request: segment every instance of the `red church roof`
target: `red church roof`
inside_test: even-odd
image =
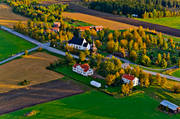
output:
[[[125,74],[121,77],[126,79],[129,80],[134,80],[135,78],[135,77],[129,74]]]

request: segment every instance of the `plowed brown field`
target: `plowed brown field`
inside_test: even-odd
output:
[[[44,52],[36,52],[38,53],[34,53],[31,57],[21,58],[10,62],[0,66],[0,92],[6,92],[15,89],[26,87],[27,86],[22,86],[18,85],[18,83],[24,80],[28,80],[32,83],[29,84],[32,85],[47,82],[49,81],[58,79],[63,77],[63,75],[62,75],[46,69],[46,68],[49,64],[49,63],[53,62],[58,59],[57,57],[50,55]]]

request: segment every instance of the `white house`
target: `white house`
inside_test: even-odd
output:
[[[84,76],[88,76],[93,75],[94,71],[93,73],[93,68],[92,70],[88,64],[75,64],[72,68],[73,71]]]
[[[139,79],[138,78],[128,74],[124,74],[122,77],[122,79],[124,83],[128,83],[129,85],[130,81],[133,81],[133,86],[137,86],[139,83]]]
[[[90,50],[90,45],[85,39],[81,38],[73,37],[72,39],[68,41],[68,45],[74,47],[75,49],[84,50]]]
[[[101,87],[101,83],[100,83],[96,81],[92,80],[90,83],[91,85],[96,87],[99,88]]]

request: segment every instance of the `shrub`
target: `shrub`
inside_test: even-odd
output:
[[[32,111],[24,115],[27,117],[30,117],[35,115],[40,111],[34,110],[32,110]]]
[[[180,85],[175,85],[172,87],[172,91],[175,93],[180,93]]]
[[[25,85],[29,85],[30,83],[30,81],[26,80],[23,81],[18,84],[24,86]]]

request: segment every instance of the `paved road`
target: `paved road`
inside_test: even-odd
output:
[[[0,61],[0,65],[10,61],[19,57],[25,54],[25,52],[20,52],[22,53],[19,53],[13,56],[2,61]],[[34,48],[33,48],[27,51],[30,52],[31,52],[36,50],[40,47],[38,46]]]
[[[61,55],[65,56],[65,52],[62,51],[51,47],[49,47],[49,43],[45,44],[41,43],[37,41],[36,40],[24,35],[14,31],[11,29],[4,27],[1,28],[3,29],[10,32],[11,33],[25,39],[26,40],[35,44],[42,47],[44,49],[49,50],[47,51],[51,52]],[[176,81],[180,81],[180,78],[175,77],[167,75],[161,74],[159,74],[163,77],[167,77],[165,78],[171,79]],[[153,75],[155,75],[158,73],[150,71],[146,70],[144,70],[144,71]],[[127,62],[125,63],[130,63],[130,61],[123,59],[120,60]],[[71,55],[75,58],[79,58],[79,57],[75,55]]]
[[[148,67],[140,65],[137,66],[139,66],[143,68],[150,69],[148,70],[161,71],[165,71],[171,69],[177,68],[177,66],[173,66],[165,69],[155,69]],[[122,61],[129,64],[137,65],[137,64],[134,63],[126,59],[115,56],[113,57],[116,57]],[[114,55],[110,55],[107,57],[112,57]]]
[[[180,81],[180,78],[167,75],[163,74],[161,74],[160,73],[161,77],[166,77],[167,79],[171,79],[176,81]],[[132,63],[131,62],[125,59],[122,60],[123,61],[126,63],[122,64],[123,69],[124,68],[126,67],[130,64]],[[148,73],[154,75],[158,74],[157,72],[150,71],[143,69],[143,71]],[[142,65],[138,65],[133,63],[132,64],[139,66],[140,66]],[[123,58],[116,57],[121,60],[122,59]],[[111,57],[113,56],[108,56]],[[132,67],[131,66],[131,68],[132,68]]]
[[[137,20],[130,18],[128,18],[116,15],[111,14],[98,11],[86,8],[82,6],[72,3],[69,4],[69,9],[73,10],[73,11],[81,13],[95,16],[110,20],[124,23],[136,26],[143,26],[144,28],[148,28],[153,30],[155,29],[156,31],[164,33],[170,35],[180,37],[180,29],[177,29],[164,26],[156,24],[154,24],[142,21]]]

